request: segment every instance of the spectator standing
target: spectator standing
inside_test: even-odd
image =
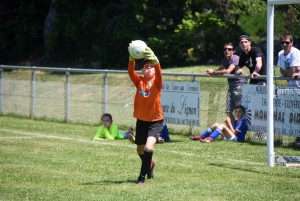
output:
[[[251,42],[250,38],[246,35],[241,35],[239,38],[239,45],[243,51],[240,56],[239,62],[236,70],[236,74],[240,75],[244,74],[242,68],[242,67],[246,66],[249,70],[251,75],[251,78],[253,78],[260,75],[266,75],[266,66],[265,57],[260,48],[251,46]],[[265,79],[250,79],[250,84],[257,84],[261,82],[266,83]]]
[[[267,71],[266,68],[266,64],[265,57],[260,48],[251,46],[251,41],[248,35],[241,35],[239,38],[239,45],[243,52],[241,53],[239,63],[236,69],[236,74],[241,75],[245,74],[243,73],[242,67],[246,66],[249,70],[251,75],[251,78],[262,75],[266,75]],[[267,80],[263,79],[250,79],[249,85],[250,84],[261,84],[265,85]],[[264,140],[266,139],[266,135],[264,133],[256,132],[253,136],[254,139],[259,139]]]
[[[207,69],[205,74],[209,76],[213,75],[234,74],[235,74],[235,69],[239,62],[239,56],[235,55],[234,43],[228,43],[224,45],[224,49],[223,49],[225,57],[223,59],[221,64],[218,69],[215,70],[211,69]],[[234,120],[233,110],[236,105],[240,105],[241,104],[242,94],[242,87],[243,79],[237,78],[229,78],[227,79],[228,83],[228,87],[229,86],[226,98],[226,110],[229,114],[230,119]]]
[[[278,59],[277,66],[281,67],[280,68],[280,71],[283,76],[290,76],[294,78],[294,80],[289,80],[288,83],[289,87],[295,87],[300,88],[300,81],[295,79],[300,75],[300,52],[297,48],[293,47],[293,38],[292,34],[288,33],[284,34],[280,36],[280,41],[282,49],[278,54]],[[293,143],[293,144],[298,145],[300,145],[300,137],[297,137]]]

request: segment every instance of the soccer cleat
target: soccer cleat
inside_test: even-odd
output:
[[[140,185],[146,185],[145,181],[145,177],[144,177],[140,175],[138,178],[137,184]]]
[[[198,136],[190,136],[189,138],[192,140],[200,140],[201,142],[202,139],[200,135],[196,135]]]
[[[135,143],[135,136],[133,134],[129,134],[128,136],[128,140],[133,143]]]
[[[150,169],[148,173],[147,174],[147,179],[153,179],[154,177],[154,168],[156,164],[156,162],[157,161],[153,160],[152,159]]]
[[[266,135],[265,134],[260,132],[256,132],[252,137],[252,139],[265,140],[266,140]]]
[[[261,133],[260,138],[260,140],[266,140],[267,138],[265,134],[263,133]]]
[[[165,142],[163,138],[159,137],[158,142],[159,144],[163,144]]]
[[[128,131],[131,131],[133,135],[133,129],[134,128],[130,127],[129,126]]]
[[[208,137],[209,138],[207,138],[200,140],[201,142],[205,143],[209,143],[213,141],[212,139]]]
[[[295,138],[297,139],[292,143],[294,146],[299,146],[300,144],[300,137]]]

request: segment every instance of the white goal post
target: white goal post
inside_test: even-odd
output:
[[[273,90],[273,62],[274,42],[273,44],[274,36],[274,6],[276,5],[291,4],[299,4],[300,0],[268,0],[267,3],[267,58],[267,103],[269,106],[269,110],[267,111],[268,115],[267,122],[268,123],[267,128],[267,161],[268,159],[267,165],[272,167],[275,166],[275,161],[274,142],[274,138],[273,127],[274,129],[273,120],[273,109],[274,111],[273,104],[273,99],[274,95]]]

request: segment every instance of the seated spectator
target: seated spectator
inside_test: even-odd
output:
[[[234,112],[236,119],[233,123],[229,117],[226,117],[225,121],[224,121],[226,125],[217,123],[214,124],[200,135],[196,136],[190,137],[191,140],[199,140],[202,142],[206,143],[213,142],[217,136],[218,137],[220,134],[223,138],[223,140],[230,141],[244,141],[247,132],[247,128],[246,121],[243,117],[244,117],[245,111],[244,107],[241,105],[239,105],[235,107],[235,111]]]
[[[110,140],[119,139],[127,139],[129,134],[132,134],[132,128],[130,128],[128,132],[124,133],[118,130],[118,129],[117,125],[112,123],[113,122],[111,114],[106,113],[102,115],[101,120],[102,125],[99,128],[93,139],[94,140],[102,140],[106,139]]]
[[[172,140],[170,139],[167,125],[164,123],[163,125],[163,129],[161,135],[160,133],[158,143],[162,143],[161,144],[165,142],[172,142]]]

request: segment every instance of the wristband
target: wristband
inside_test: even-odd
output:
[[[213,72],[214,76],[216,73],[215,69]]]

